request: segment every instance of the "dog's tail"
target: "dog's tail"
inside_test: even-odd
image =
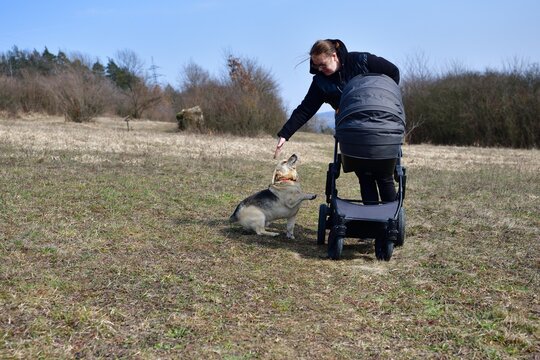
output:
[[[230,216],[229,221],[232,222],[237,222],[238,220],[237,214],[238,214],[243,205],[240,203],[236,208],[232,215]]]

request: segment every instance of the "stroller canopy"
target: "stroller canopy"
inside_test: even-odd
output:
[[[348,82],[343,91],[339,108],[339,112],[336,116],[335,132],[342,154],[357,158],[376,159],[398,158],[405,131],[405,115],[400,88],[390,77],[382,74],[366,74],[356,76]]]

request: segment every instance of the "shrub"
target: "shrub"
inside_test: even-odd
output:
[[[52,89],[57,98],[63,114],[66,120],[76,122],[86,122],[97,116],[102,115],[107,107],[109,97],[113,91],[108,81],[85,69],[81,69],[71,68],[56,76],[54,80]]]
[[[403,85],[405,106],[408,124],[408,142],[413,143],[429,142],[436,144],[493,146],[528,148],[540,146],[540,123],[537,115],[540,110],[540,74],[537,63],[524,70],[500,72],[493,71],[477,72],[449,72],[443,76],[408,80]]]
[[[221,80],[212,79],[208,73],[195,64],[189,64],[184,69],[184,75],[180,93],[174,102],[178,107],[177,111],[199,105],[202,108],[205,120],[205,128],[207,132],[228,133],[245,136],[254,136],[262,133],[275,134],[284,121],[285,117],[285,109],[279,96],[277,83],[273,79],[270,73],[251,60],[228,56],[227,61],[228,76]]]
[[[56,114],[59,108],[56,100],[49,88],[48,78],[33,71],[23,70],[14,87],[14,97],[17,99],[16,104],[17,112],[27,113],[36,112],[50,114]]]
[[[0,75],[0,110],[4,111],[11,115],[15,115],[18,111],[19,107],[17,95],[19,85],[15,78],[6,76]]]

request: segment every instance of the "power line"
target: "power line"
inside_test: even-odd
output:
[[[157,71],[160,67],[154,64],[154,61],[152,56],[151,59],[151,65],[149,69],[149,70],[151,73],[151,75],[153,82],[154,85],[158,85],[158,78],[163,76],[163,74],[161,74],[157,73]]]

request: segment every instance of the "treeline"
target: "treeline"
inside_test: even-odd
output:
[[[483,72],[477,72],[462,70],[453,70],[437,76],[424,72],[413,73],[403,83],[403,95],[408,124],[407,139],[409,143],[426,143],[456,145],[469,145],[489,147],[498,147],[531,148],[540,146],[540,69],[538,64],[525,64],[518,62],[502,71],[487,70]]]
[[[226,59],[227,77],[216,78],[194,63],[184,66],[183,80],[179,87],[158,84],[155,74],[150,73],[136,54],[129,50],[120,51],[105,64],[80,54],[52,53],[46,48],[41,52],[21,50],[14,46],[10,51],[0,54],[0,111],[13,116],[33,112],[64,116],[68,121],[85,122],[99,116],[114,115],[123,117],[144,118],[161,121],[175,121],[175,114],[184,108],[199,106],[203,109],[205,122],[197,131],[220,133],[229,133],[248,136],[263,133],[275,134],[285,120],[285,109],[279,96],[277,84],[268,72],[253,61],[228,55]]]
[[[85,122],[102,115],[109,114],[139,118],[146,112],[153,116],[173,116],[169,114],[160,114],[165,104],[162,89],[158,86],[149,82],[141,67],[142,63],[135,53],[126,50],[118,53],[117,59],[109,59],[107,64],[103,65],[98,61],[93,62],[83,55],[77,54],[70,56],[61,51],[56,54],[50,53],[46,47],[43,52],[14,49],[0,55],[0,111],[4,111],[12,115],[34,112],[65,116],[66,120],[77,122]]]
[[[225,75],[219,79],[193,62],[182,68],[182,78],[178,87],[158,84],[155,75],[146,70],[144,64],[134,52],[125,49],[104,64],[79,54],[51,53],[46,47],[42,52],[21,50],[14,46],[10,51],[0,54],[0,111],[15,116],[19,114],[33,112],[64,116],[69,121],[80,122],[89,121],[98,116],[110,115],[166,121],[175,121],[175,116],[181,109],[201,106],[204,116],[204,124],[192,130],[210,133],[227,133],[248,136],[264,133],[274,135],[286,119],[286,111],[279,93],[277,84],[269,72],[250,59],[242,59],[229,54],[225,58]],[[475,72],[462,69],[456,69],[434,76],[424,67],[416,67],[406,72],[402,84],[407,121],[407,142],[456,145],[495,146],[526,148],[540,147],[540,67],[536,64],[517,63],[502,71]],[[319,131],[325,123],[313,118],[303,130]]]

